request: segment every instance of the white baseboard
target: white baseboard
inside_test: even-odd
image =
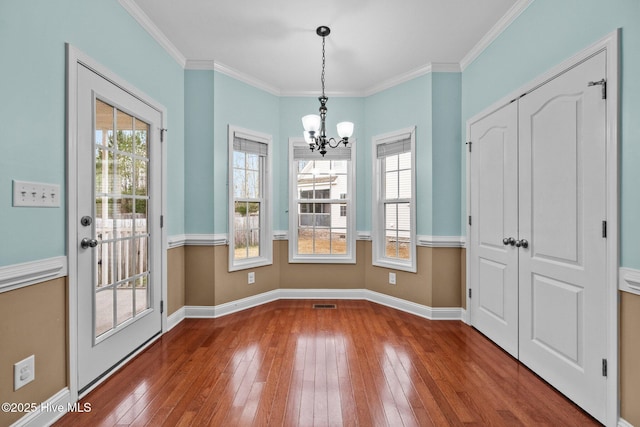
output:
[[[64,388],[55,394],[47,400],[39,405],[37,409],[24,416],[11,425],[11,427],[38,427],[51,425],[72,409],[78,410],[78,406],[74,406],[76,402],[72,402],[69,388]]]
[[[167,317],[167,330],[164,332],[167,332],[177,325],[183,320],[185,319],[185,307],[183,306]]]
[[[632,424],[622,418],[619,418],[619,420],[617,426],[620,427],[634,427]]]
[[[184,318],[216,318],[281,299],[343,299],[366,300],[393,308],[431,320],[466,320],[466,310],[458,307],[429,307],[384,294],[365,289],[278,289],[216,306],[184,306]],[[172,316],[179,318],[176,311]]]

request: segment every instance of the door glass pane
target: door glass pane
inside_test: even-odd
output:
[[[95,135],[95,165],[94,188],[96,192],[94,200],[95,235],[98,245],[95,250],[95,299],[94,303],[95,337],[105,334],[131,319],[151,306],[148,284],[150,278],[148,268],[148,250],[149,240],[147,219],[149,183],[148,178],[150,125],[100,100],[96,100]]]
[[[113,321],[114,293],[113,288],[108,288],[104,290],[96,292],[96,312],[95,335],[97,337],[110,330],[113,328]]]
[[[132,282],[127,281],[127,282],[122,283],[116,287],[117,315],[117,324],[119,325],[133,317],[133,289]]]
[[[135,292],[135,302],[136,314],[141,313],[149,307],[148,283],[148,275],[146,275],[137,278],[135,282],[136,291]]]

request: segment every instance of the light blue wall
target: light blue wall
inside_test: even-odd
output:
[[[227,233],[228,225],[228,194],[227,190],[228,180],[228,126],[231,125],[270,135],[276,145],[280,143],[279,126],[279,98],[266,92],[244,83],[218,72],[214,72],[214,134],[212,163],[214,190],[213,194],[214,218],[214,233],[218,234]],[[282,189],[277,186],[277,181],[274,177],[274,200],[279,200]],[[197,197],[208,197],[205,192],[200,193],[199,187],[186,188],[187,193],[198,192]],[[187,153],[192,149],[187,142]],[[272,167],[277,168],[278,164],[274,162]],[[190,195],[188,199],[193,200],[194,196]],[[191,205],[184,208],[191,209]]]
[[[213,167],[214,147],[214,71],[198,71],[186,70],[185,75],[185,162],[186,166],[185,171],[185,233],[190,234],[214,234],[214,200],[212,196],[215,192]]]
[[[0,117],[0,266],[57,256],[66,255],[66,210],[64,205],[60,208],[12,208],[12,179],[56,183],[64,189],[66,185],[65,96],[65,41],[70,43],[165,106],[168,111],[168,204],[167,225],[169,234],[184,234],[184,71],[131,17],[115,0],[56,0],[27,1],[0,1],[0,8]]]
[[[460,209],[461,179],[459,159],[463,150],[463,145],[460,125],[461,121],[461,106],[462,86],[461,73],[447,73],[437,72],[432,74],[433,118],[432,155],[433,167],[433,221],[432,230],[434,235],[441,236],[459,236],[463,234],[459,215]]]
[[[637,186],[640,180],[640,95],[640,2],[636,0],[563,0],[537,0],[471,64],[463,71],[462,114],[463,124],[475,114],[534,78],[618,28],[622,28],[621,59],[621,210],[621,266],[640,269],[640,220],[640,191]],[[463,198],[462,211],[466,209]],[[462,196],[466,191],[463,184]]]
[[[373,137],[416,125],[416,190],[417,234],[433,235],[432,216],[433,179],[432,158],[432,74],[427,74],[370,96],[365,101],[365,121],[366,125],[365,136],[370,145]],[[372,186],[370,182],[367,195],[369,201],[364,213],[364,229],[371,230],[371,196]],[[371,182],[372,155],[370,147],[367,155],[368,171],[368,181]]]

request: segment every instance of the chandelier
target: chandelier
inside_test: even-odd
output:
[[[336,148],[342,143],[346,146],[353,133],[354,125],[352,122],[341,122],[337,124],[337,132],[340,138],[339,140],[326,137],[326,129],[325,122],[327,111],[326,104],[328,100],[325,94],[325,39],[330,33],[330,28],[326,26],[321,26],[316,29],[316,34],[322,38],[322,71],[321,75],[322,95],[318,99],[320,102],[319,115],[312,114],[302,117],[302,121],[304,129],[304,135],[305,141],[309,144],[311,151],[317,150],[324,157],[327,147]]]

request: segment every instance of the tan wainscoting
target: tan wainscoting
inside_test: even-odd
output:
[[[640,389],[640,295],[636,295],[626,292],[620,292],[620,377],[621,417],[634,426],[640,426],[640,407],[639,403]]]
[[[169,274],[170,315],[183,306],[216,306],[278,289],[367,289],[429,307],[464,307],[464,248],[417,247],[417,258],[418,272],[414,273],[373,266],[371,262],[372,243],[368,241],[356,241],[357,259],[355,264],[328,264],[288,263],[288,240],[275,240],[273,244],[273,265],[232,272],[228,272],[228,246],[187,246],[169,249]],[[255,272],[256,282],[250,285],[246,282],[249,270]],[[396,272],[397,284],[392,286],[388,282],[389,272]],[[184,302],[180,306],[182,289],[184,289]],[[180,281],[184,269],[184,284]]]
[[[6,292],[0,294],[0,401],[12,403],[34,402],[38,404],[47,400],[68,385],[67,361],[67,320],[68,316],[67,303],[67,280],[65,276],[56,279]],[[13,387],[13,364],[35,354],[35,380],[14,392]],[[10,425],[26,414],[2,411],[0,415],[0,425]]]
[[[167,299],[167,314],[170,315],[174,313],[181,308],[185,306],[185,246],[180,246],[178,247],[172,248],[167,251]]]

